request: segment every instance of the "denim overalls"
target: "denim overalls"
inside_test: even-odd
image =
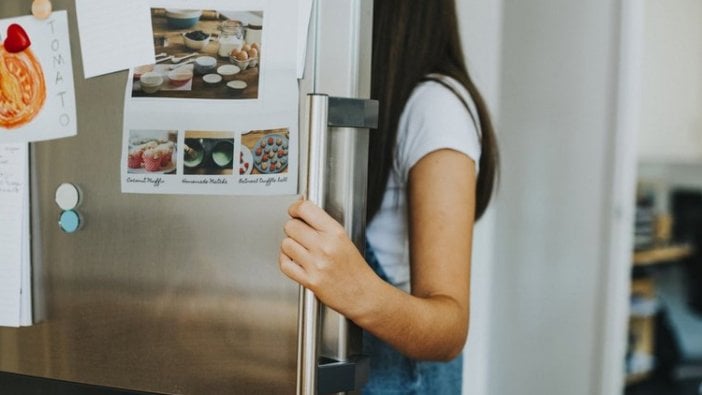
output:
[[[368,333],[364,331],[363,344],[364,354],[369,355],[370,359],[370,369],[368,381],[363,390],[363,395],[460,395],[462,384],[462,354],[450,362],[430,362],[413,360],[403,355],[387,344]],[[365,249],[365,257],[371,267],[383,280],[389,282],[378,261],[370,245],[366,242]]]

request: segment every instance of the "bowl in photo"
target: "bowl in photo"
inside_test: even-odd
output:
[[[203,145],[196,139],[185,139],[184,146],[184,158],[183,162],[185,167],[192,168],[197,167],[203,163],[205,155],[205,151]]]
[[[169,28],[178,29],[184,29],[193,27],[199,20],[202,14],[202,10],[182,9],[176,9],[166,8],[166,14],[167,24]]]
[[[222,76],[218,74],[207,74],[202,77],[202,78],[206,85],[214,85],[219,84],[222,80]]]
[[[244,70],[248,68],[250,64],[250,59],[248,53],[244,50],[234,49],[230,54],[229,58],[231,63],[232,63],[238,67],[242,70]]]
[[[251,174],[253,167],[253,157],[251,152],[248,147],[242,146],[240,151],[239,172],[240,175],[246,175]]]
[[[154,70],[154,65],[142,65],[135,68],[134,67],[133,79],[135,80],[139,80],[145,73],[150,72]]]
[[[247,83],[245,81],[237,80],[233,80],[227,83],[228,92],[229,91],[233,93],[238,93],[240,92],[247,87]]]
[[[230,60],[231,62],[242,70],[246,70],[250,65],[250,59],[245,60],[241,60],[234,58],[230,57]]]
[[[158,91],[163,83],[164,79],[159,73],[153,72],[145,72],[140,78],[140,82],[142,90],[146,93],[154,93]]]
[[[234,156],[234,147],[232,141],[222,140],[216,143],[212,149],[211,156],[214,163],[218,166],[222,168],[230,166],[232,164]]]
[[[237,73],[238,74],[241,70],[242,69],[235,65],[223,65],[217,68],[217,73],[222,76],[225,81],[231,81]]]
[[[196,50],[200,50],[204,48],[209,42],[211,37],[210,35],[198,30],[199,31],[192,31],[187,33],[183,33],[183,40],[186,47]]]
[[[195,71],[200,74],[207,74],[215,70],[217,63],[217,59],[211,56],[200,56],[195,59],[194,63]]]
[[[176,68],[178,69],[171,70],[168,74],[168,78],[171,85],[177,87],[185,85],[192,80],[193,76],[193,71],[187,68]]]

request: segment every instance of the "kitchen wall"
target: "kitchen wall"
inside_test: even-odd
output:
[[[642,59],[642,82],[639,109],[640,125],[638,151],[638,179],[655,184],[657,193],[657,210],[668,211],[668,192],[675,187],[702,188],[702,110],[702,23],[702,3],[698,0],[679,0],[672,2],[662,2],[655,0],[645,0],[645,4]]]
[[[645,0],[645,20],[641,109],[641,126],[638,149],[640,158],[644,161],[671,162],[702,162],[702,44],[702,3],[698,0],[679,0],[673,1]]]
[[[476,225],[474,237],[474,251],[472,261],[471,318],[469,339],[465,349],[463,394],[485,395],[490,393],[488,389],[488,374],[490,351],[490,332],[491,306],[490,291],[493,278],[495,239],[495,214],[494,205]],[[498,117],[498,110],[502,23],[502,0],[485,1],[481,0],[462,0],[457,2],[461,35],[470,73],[486,100],[494,117]]]
[[[497,200],[495,233],[490,292],[488,394],[559,394],[582,395],[616,393],[602,390],[603,348],[613,346],[605,343],[606,306],[616,301],[608,299],[606,275],[608,263],[615,151],[620,19],[620,3],[606,0],[574,1],[536,0],[529,1],[503,0],[503,8],[498,129],[502,152],[501,182]],[[622,365],[613,361],[615,369]]]

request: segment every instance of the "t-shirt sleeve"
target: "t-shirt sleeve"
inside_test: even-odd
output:
[[[395,155],[397,169],[402,180],[408,180],[409,172],[416,163],[429,153],[442,149],[451,149],[465,154],[475,162],[477,173],[481,149],[478,132],[470,114],[460,99],[451,91],[437,82],[426,82],[418,87],[411,96],[401,116],[398,134],[396,157]]]

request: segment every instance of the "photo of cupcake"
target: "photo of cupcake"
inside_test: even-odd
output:
[[[160,173],[165,174],[176,172],[176,150],[177,131],[147,130],[134,130],[130,132],[127,160],[127,169],[128,173]]]
[[[144,163],[144,167],[146,171],[153,172],[161,170],[161,153],[157,148],[153,148],[145,151],[143,155]]]
[[[170,166],[172,162],[172,156],[175,149],[175,143],[169,141],[165,143],[160,144],[153,149],[157,150],[161,158],[161,167],[166,168]]]
[[[131,169],[138,169],[142,167],[143,163],[143,154],[144,150],[140,147],[136,147],[131,150],[128,155],[128,167]]]

